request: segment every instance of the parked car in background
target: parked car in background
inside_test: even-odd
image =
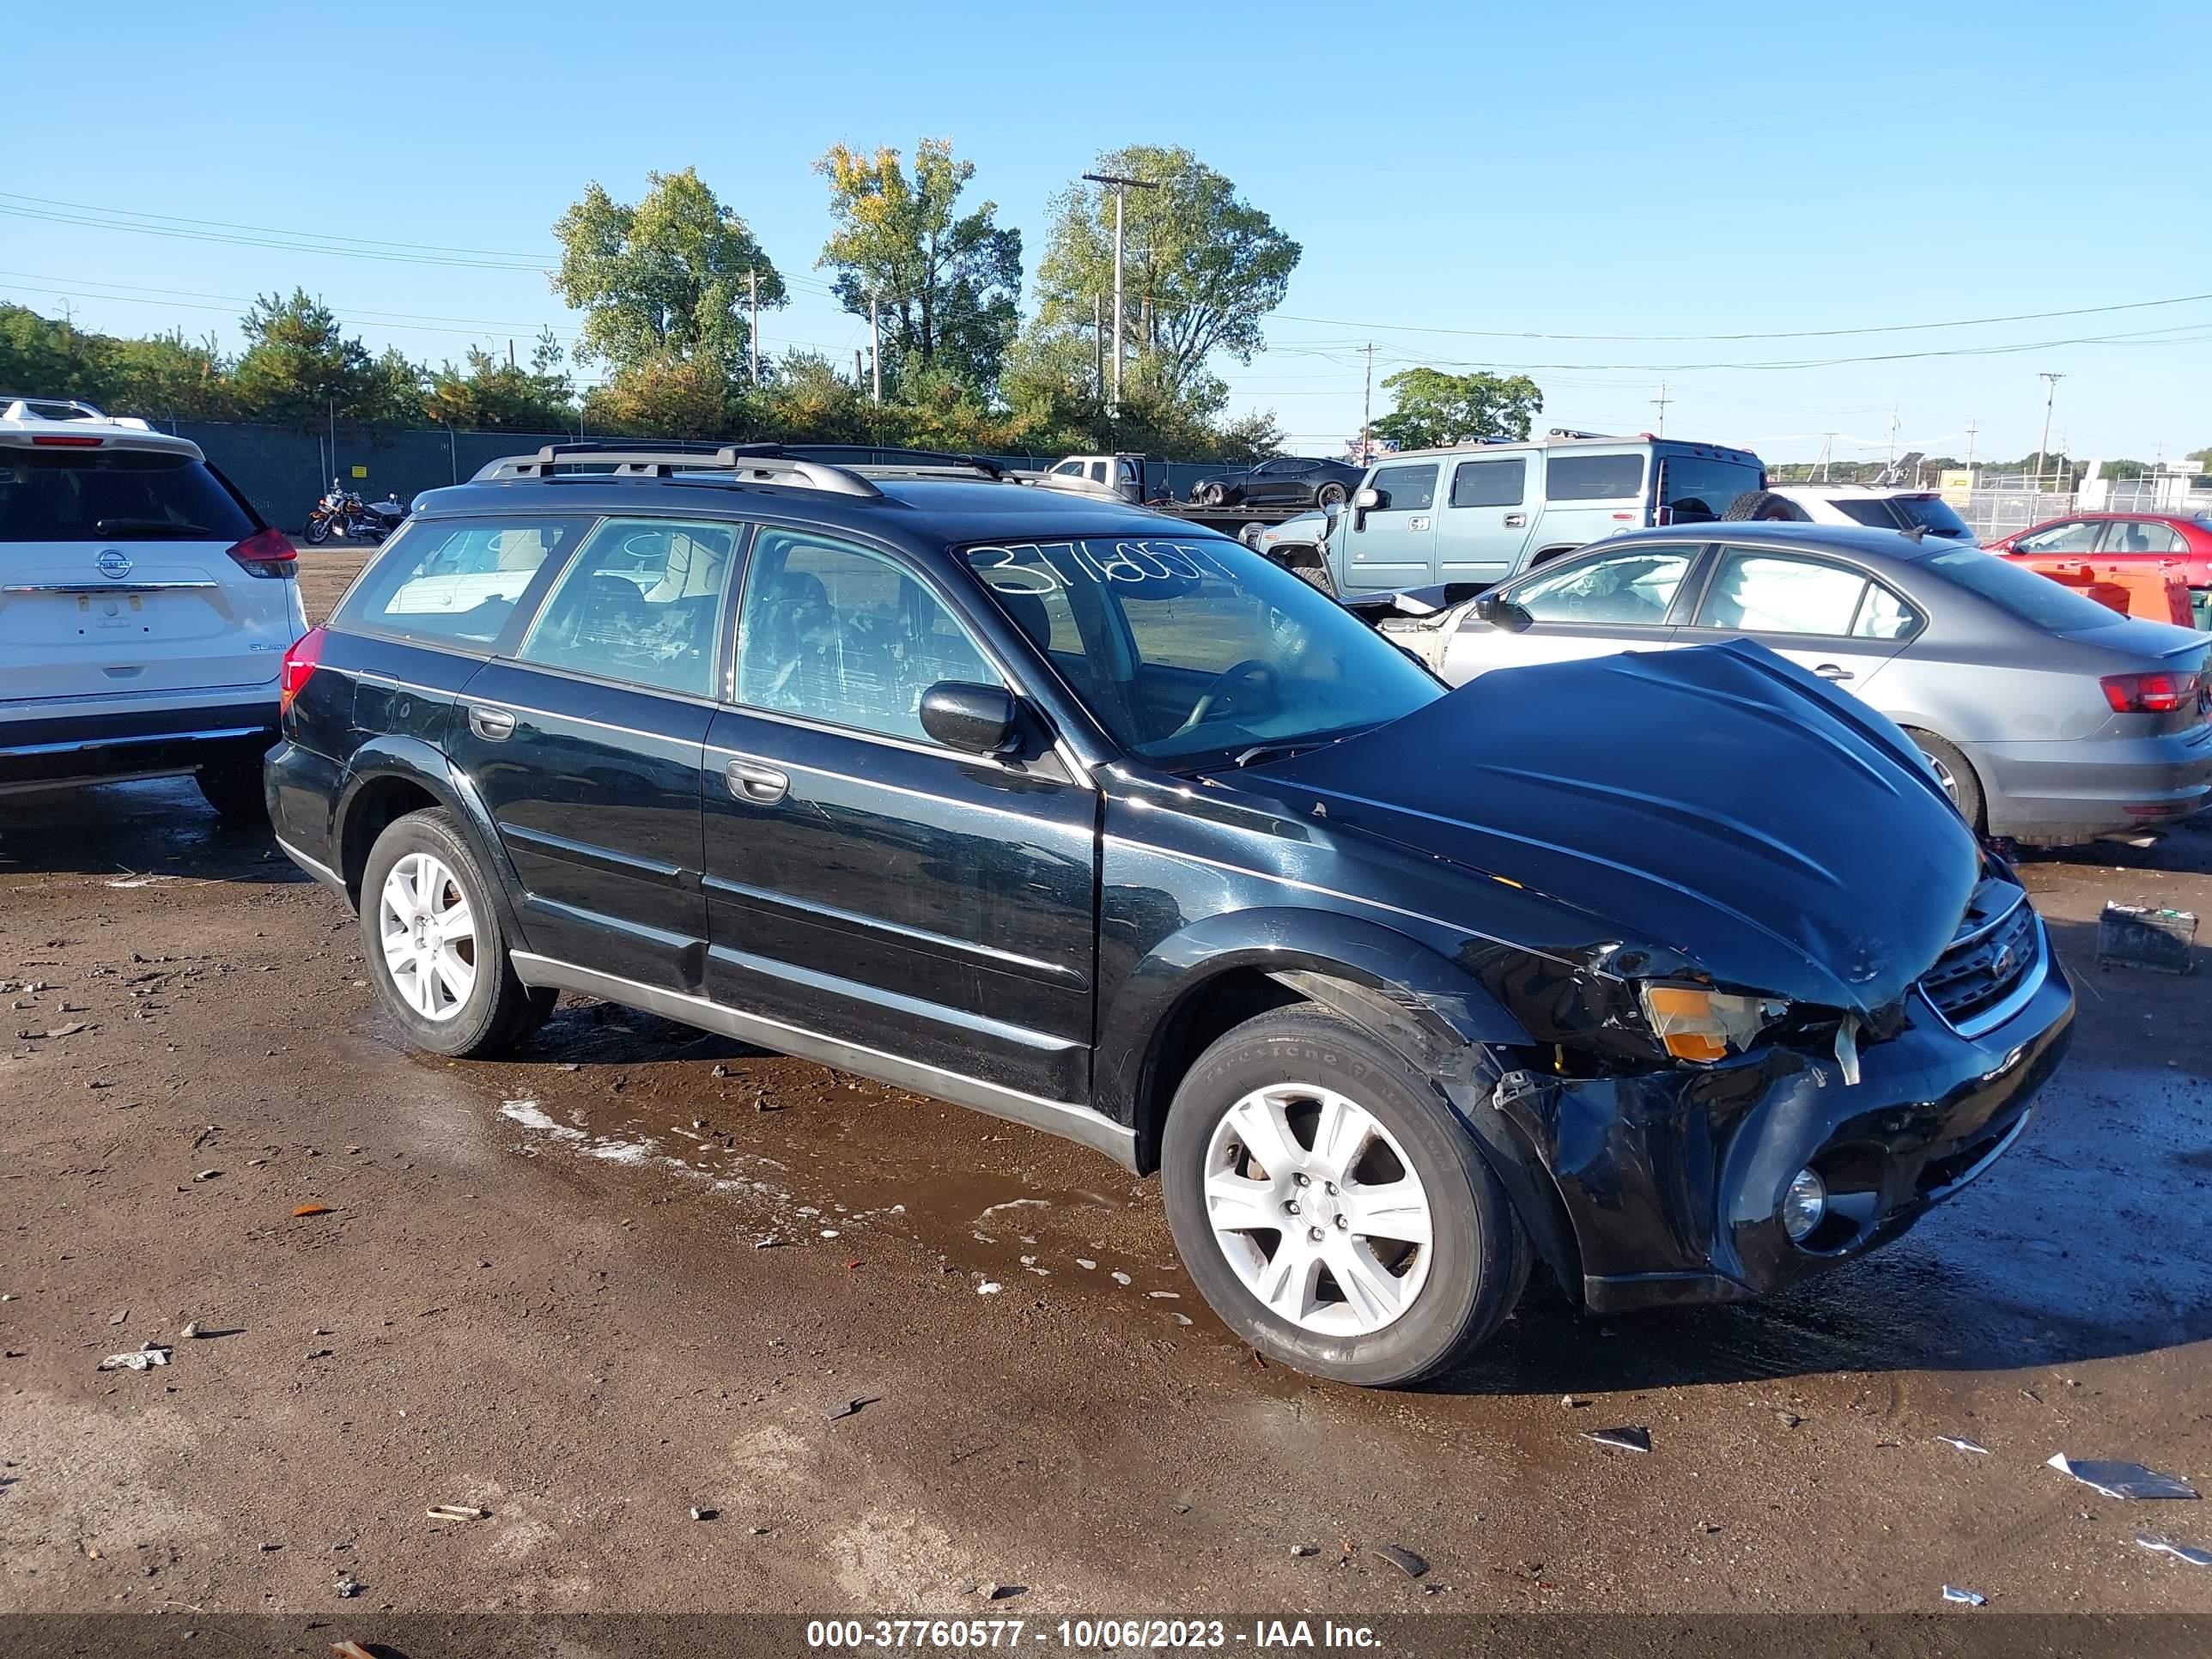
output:
[[[1441,584],[1487,586],[1612,534],[1656,524],[1717,521],[1740,495],[1765,487],[1764,465],[1751,453],[1695,441],[1555,430],[1540,440],[1481,443],[1387,455],[1369,470],[1346,507],[1322,519],[1296,521],[1318,536],[1313,542],[1293,541],[1287,526],[1259,538],[1259,550],[1315,582],[1347,595]]]
[[[1740,497],[1722,515],[1725,520],[1797,522],[1911,531],[1917,528],[1947,539],[1972,544],[1977,541],[1972,528],[1937,492],[1928,489],[1846,483],[1771,484]]]
[[[2061,557],[2104,572],[2172,571],[2190,588],[2198,628],[2212,629],[2212,520],[2203,515],[2133,512],[2092,512],[2049,520],[1989,543],[1988,550],[2004,557]]]
[[[1198,481],[1188,492],[1190,501],[1206,506],[1283,506],[1323,508],[1345,503],[1364,478],[1366,469],[1349,463],[1322,458],[1278,457]]]
[[[205,459],[196,444],[77,402],[24,398],[0,402],[0,792],[190,772],[211,805],[226,816],[250,818],[262,812],[261,757],[277,736],[280,662],[307,626],[295,574],[296,552]]]
[[[1880,710],[1913,738],[1966,819],[1992,835],[2033,843],[2063,843],[2166,826],[2199,810],[2212,795],[2212,638],[2171,625],[2129,618],[2016,565],[1929,535],[1779,524],[1736,524],[1719,532],[1655,531],[1630,534],[1429,616],[1389,617],[1379,624],[1457,684],[1495,671],[1627,651],[1660,651],[1744,638],[1756,641]]]
[[[286,664],[284,734],[267,777],[279,844],[359,908],[368,979],[414,1044],[449,1056],[498,1053],[544,1019],[563,989],[606,999],[1066,1135],[1163,1180],[1169,1223],[1195,1284],[1239,1337],[1291,1365],[1360,1384],[1397,1384],[1445,1368],[1501,1325],[1536,1259],[1594,1310],[1732,1300],[1781,1288],[1892,1240],[2011,1145],[2065,1046],[2073,995],[2021,885],[1984,853],[1896,730],[1755,647],[1554,665],[1454,692],[1310,586],[1221,537],[1115,501],[739,450],[553,446],[433,492]],[[529,549],[527,568],[465,610],[415,606],[455,543]],[[1683,763],[1685,732],[1732,763]]]

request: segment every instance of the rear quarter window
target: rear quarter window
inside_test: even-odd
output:
[[[142,449],[37,451],[0,447],[0,542],[78,542],[158,539],[239,542],[264,528],[257,516],[205,463],[184,454]]]
[[[1972,548],[1936,554],[1924,561],[1925,568],[2031,624],[2054,632],[2077,633],[2113,626],[2123,620],[2118,613],[2031,569]]]
[[[543,566],[572,549],[591,520],[500,518],[412,520],[390,541],[349,594],[333,619],[337,626],[485,648],[498,639]]]
[[[1547,501],[1609,501],[1635,497],[1642,492],[1645,461],[1641,454],[1605,455],[1553,454],[1547,458],[1546,471],[1546,498]]]

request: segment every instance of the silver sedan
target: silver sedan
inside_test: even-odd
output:
[[[1861,698],[1908,732],[1970,820],[1990,835],[2048,845],[2158,828],[2197,811],[2212,794],[2212,635],[2119,615],[2042,576],[1955,542],[1882,530],[1748,523],[1654,530],[1614,536],[1472,598],[1414,617],[1415,599],[1378,624],[1455,684],[1499,668],[1616,653],[1750,638]],[[1711,763],[1685,733],[1684,764]]]

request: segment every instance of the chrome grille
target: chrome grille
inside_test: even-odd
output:
[[[2031,989],[2043,972],[2043,945],[2039,921],[2022,890],[2009,881],[1994,878],[1980,884],[1953,943],[1919,982],[1921,991],[1947,1023],[1964,1035],[1976,1035],[2009,1016],[2015,995]]]

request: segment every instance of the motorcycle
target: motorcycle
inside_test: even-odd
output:
[[[407,509],[393,495],[382,501],[365,502],[358,493],[345,489],[337,480],[309,514],[304,538],[311,544],[320,545],[332,537],[357,537],[373,543],[380,543],[406,518]]]

